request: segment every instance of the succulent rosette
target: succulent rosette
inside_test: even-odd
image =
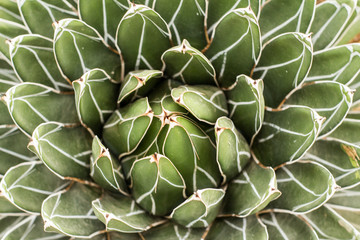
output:
[[[313,0],[172,0],[0,0],[0,92],[2,101],[0,110],[0,239],[15,239],[159,239],[360,239],[360,90],[360,48],[360,0],[329,0],[317,2]]]

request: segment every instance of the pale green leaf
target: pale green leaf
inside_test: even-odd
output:
[[[203,234],[205,230],[201,228],[186,228],[182,226],[171,223],[168,223],[155,228],[153,228],[141,234],[145,240],[182,240],[184,239],[189,240],[197,240],[201,239]]]

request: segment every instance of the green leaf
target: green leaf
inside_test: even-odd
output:
[[[103,39],[95,29],[80,20],[72,19],[62,19],[54,25],[55,29],[54,38],[54,50],[56,59],[60,69],[64,75],[71,81],[76,80],[91,69],[98,68],[102,69],[112,77],[116,79],[120,68],[120,57],[108,48]]]
[[[205,85],[197,85],[195,86],[185,85],[176,88],[172,90],[171,94],[174,101],[178,104],[186,109],[195,117],[200,121],[207,123],[211,125],[214,125],[217,119],[228,114],[226,98],[224,93],[218,88],[213,86]]]
[[[205,239],[210,240],[222,240],[226,235],[226,239],[249,240],[263,240],[268,239],[268,235],[266,227],[258,220],[256,216],[253,215],[246,218],[220,218],[216,219],[211,227],[209,232]]]
[[[326,118],[322,126],[320,131],[319,138],[328,135],[338,127],[345,118],[350,108],[352,103],[353,91],[344,85],[336,82],[326,81],[318,81],[303,86],[299,89],[292,93],[289,97],[285,102],[284,105],[301,105],[310,107],[314,110],[320,115]]]
[[[119,88],[119,85],[115,84],[109,75],[104,71],[100,69],[93,69],[83,75],[80,79],[73,82],[73,87],[75,91],[75,95],[76,107],[77,113],[80,120],[85,126],[90,128],[95,134],[100,134],[105,121],[109,118],[112,113],[117,107],[116,101]]]
[[[167,23],[170,29],[173,38],[174,44],[181,44],[184,39],[188,40],[196,49],[201,49],[205,47],[207,43],[205,35],[204,23],[205,19],[206,11],[206,0],[178,0],[174,1],[162,0],[156,0],[153,4],[153,8]]]
[[[295,215],[283,213],[275,213],[271,212],[267,214],[261,215],[261,220],[266,226],[268,233],[270,239],[304,239],[315,240],[319,239],[317,235],[313,229],[305,222]]]
[[[312,45],[309,36],[299,33],[285,33],[272,39],[264,45],[259,62],[254,71],[253,79],[259,78],[264,80],[264,95],[266,107],[276,108],[283,100],[291,90],[301,85],[308,73],[312,62]]]
[[[359,166],[360,147],[350,146],[341,142],[333,140],[319,140],[315,142],[315,143],[305,155],[302,159],[307,159],[318,162],[327,168],[335,178],[337,184],[343,188],[350,188],[359,184],[360,184],[360,164]]]
[[[319,50],[324,49],[331,46],[335,43],[345,26],[347,22],[350,18],[355,8],[356,2],[355,0],[329,0],[321,3],[316,6],[316,10],[314,20],[311,27],[311,31],[314,34],[312,40],[314,46],[314,50]]]
[[[131,179],[131,184],[132,194],[138,204],[153,215],[168,215],[174,207],[181,203],[186,196],[185,191],[185,183],[183,178],[169,158],[159,154],[152,154],[154,155],[137,160],[134,162],[130,171]]]
[[[174,221],[182,225],[190,228],[191,227],[195,228],[208,227],[211,222],[215,219],[220,209],[222,201],[225,195],[225,191],[221,189],[214,189],[208,188],[206,189],[198,190],[185,201],[178,206],[174,209],[170,216]]]
[[[359,199],[360,193],[360,189],[358,184],[356,187],[349,189],[342,189],[342,190],[335,193],[331,199],[327,202],[326,206],[334,210],[344,218],[351,223],[351,225],[355,227],[359,232],[360,230],[360,223],[359,219],[360,215],[360,207],[358,199]]]
[[[25,212],[20,209],[14,205],[9,201],[7,199],[3,194],[1,194],[0,199],[0,214],[2,217],[6,217],[11,216],[9,217],[16,216],[20,216],[27,215],[29,214]],[[1,226],[0,228],[0,238],[1,236],[1,231],[2,233]],[[2,227],[1,221],[0,219],[0,227],[1,225]]]
[[[122,171],[121,166],[118,161],[101,142],[99,138],[96,135],[93,140],[92,147],[92,152],[91,163],[90,167],[91,171],[90,175],[94,180],[97,183],[105,189],[111,191],[120,192],[125,195],[127,195],[127,189],[126,185]]]
[[[118,103],[123,103],[128,101],[132,101],[137,98],[141,97],[145,97],[151,90],[153,90],[156,85],[159,81],[159,78],[163,76],[163,72],[156,70],[139,70],[137,71],[133,71],[128,73],[121,85],[121,90],[118,99]]]
[[[226,14],[216,26],[212,35],[212,42],[206,54],[216,71],[218,76],[218,81],[222,87],[228,87],[234,83],[237,76],[241,74],[250,75],[251,71],[258,59],[261,50],[260,29],[256,17],[250,9],[241,8],[230,11]]]
[[[35,83],[22,83],[10,88],[7,92],[4,98],[12,118],[18,127],[30,137],[36,127],[42,123],[51,121],[55,121],[63,123],[78,123],[78,121],[73,96],[68,94],[63,94],[53,89],[43,85]]]
[[[118,24],[128,9],[129,7],[129,0],[95,0],[91,1],[85,0],[79,0],[78,7],[79,11],[80,19],[96,29],[103,37],[104,41],[110,46],[115,48],[115,41]]]
[[[325,205],[320,208],[305,215],[300,216],[307,222],[311,227],[315,229],[320,239],[357,239],[360,237],[360,233],[347,221],[337,213],[333,210]]]
[[[271,167],[265,168],[258,165],[252,160],[251,163],[229,184],[224,202],[223,213],[239,217],[245,217],[255,213],[261,210],[271,201],[279,197],[281,194],[277,187],[275,172]]]
[[[293,0],[290,2],[286,0],[272,0],[267,2],[262,6],[261,13],[259,20],[259,24],[261,27],[262,41],[265,42],[278,35],[288,32],[295,32],[308,33],[310,29],[314,16],[315,10],[316,0]]]
[[[2,59],[1,53],[0,55],[0,95],[5,94],[7,90],[11,87],[16,85],[16,84],[20,83],[20,81],[17,77],[10,63],[9,61],[9,63],[4,59]]]
[[[25,26],[24,26],[20,23],[8,20],[0,17],[0,57],[1,59],[3,55],[5,59],[9,60],[10,58],[9,47],[6,41],[11,39],[19,35],[25,34],[29,33],[28,32]]]
[[[44,232],[43,227],[43,222],[41,217],[34,215],[24,217],[17,217],[19,218],[13,217],[9,218],[9,217],[0,220],[0,225],[6,224],[6,228],[1,231],[0,235],[1,239],[5,240],[22,239],[50,239],[65,240],[69,238],[61,234]]]
[[[346,44],[352,41],[356,36],[356,35],[360,33],[360,6],[358,1],[356,6],[351,18],[350,18],[345,27],[342,33],[339,37],[335,43],[335,45],[341,45]]]
[[[217,161],[224,180],[222,181],[224,182],[228,181],[238,175],[249,161],[250,157],[250,148],[244,137],[240,133],[235,127],[234,123],[230,119],[226,117],[221,117],[216,121],[215,128],[216,137],[217,155]]]
[[[351,89],[359,89],[360,85],[360,71],[359,67],[360,61],[360,44],[348,44],[348,45],[336,47],[331,48],[322,50],[314,53],[313,65],[312,66],[306,81],[335,81],[347,85]],[[360,94],[358,90],[354,95],[353,101],[355,102],[360,99]],[[337,61],[333,61],[334,58]]]
[[[249,77],[245,75],[239,75],[236,80],[235,84],[230,87],[224,91],[228,100],[229,116],[233,121],[236,127],[244,136],[248,141],[248,142],[252,142],[254,137],[259,131],[262,125],[264,117],[264,107],[263,84],[263,80],[254,80]]]
[[[29,144],[29,149],[35,153],[54,174],[63,179],[70,179],[74,178],[87,179],[89,178],[89,157],[92,153],[91,148],[92,136],[82,127],[74,127],[55,122],[50,122],[48,123],[43,123],[36,128],[32,136],[32,140]]]
[[[142,98],[126,106],[115,111],[111,116],[106,123],[104,127],[103,133],[103,137],[105,145],[109,147],[116,156],[121,157],[127,155],[131,153],[137,148],[141,141],[144,137],[147,131],[150,126],[153,119],[153,113],[147,98]]]
[[[76,0],[52,1],[54,0],[19,0],[18,3],[19,9],[25,24],[30,30],[33,33],[42,35],[46,37],[52,38],[54,34],[54,29],[50,26],[55,22],[65,18],[77,18],[77,11]]]
[[[17,75],[24,82],[33,82],[42,84],[53,88],[59,91],[71,91],[71,86],[62,76],[56,64],[53,49],[53,41],[40,35],[28,35],[21,35],[9,41],[10,49],[10,56],[12,64]]]
[[[256,137],[252,149],[256,159],[265,165],[275,167],[285,163],[293,162],[301,158],[312,145],[315,141],[320,130],[324,118],[320,117],[315,111],[310,108],[301,106],[290,106],[281,110],[273,111],[266,111],[262,129]]]
[[[163,70],[167,76],[175,80],[181,81],[186,84],[201,84],[218,85],[216,78],[215,70],[210,61],[198,50],[190,45],[188,41],[184,39],[181,45],[171,48],[165,51],[161,57],[163,64]]]
[[[360,147],[360,135],[358,134],[360,130],[360,119],[354,119],[346,118],[339,127],[328,136],[327,135],[327,139],[331,140],[335,140],[353,147]]]
[[[94,214],[92,207],[92,201],[100,197],[101,193],[100,189],[77,183],[76,183],[70,187],[72,188],[50,195],[43,203],[41,212],[44,222],[44,227],[45,231],[58,232],[72,237],[81,238],[91,238],[102,233],[105,229],[104,225]]]
[[[139,240],[139,235],[135,233],[132,234],[126,233],[112,232],[108,232],[106,235],[106,237],[109,236],[109,240]],[[105,240],[104,238],[103,240]]]
[[[311,161],[300,161],[289,165],[285,165],[276,170],[278,189],[283,193],[279,198],[269,204],[268,208],[284,212],[288,212],[293,214],[310,212],[318,208],[331,198],[338,186],[336,185],[335,180],[331,173],[326,168],[319,164]]]
[[[208,4],[207,25],[208,32],[211,33],[222,18],[229,12],[236,9],[240,8],[244,8],[248,7],[252,9],[252,10],[256,16],[259,16],[260,12],[261,4],[261,0],[238,0],[216,1],[212,1],[207,0]]]
[[[22,20],[20,15],[18,7],[17,2],[16,2],[12,0],[2,0],[0,3],[0,14],[1,18],[6,19],[10,21],[16,22],[22,24]]]
[[[135,201],[128,197],[118,195],[114,196],[106,194],[100,198],[93,201],[92,206],[96,216],[105,224],[108,231],[116,231],[124,233],[134,233],[141,232],[145,231],[149,229],[153,226],[157,225],[164,221],[160,218],[155,217],[151,216],[145,211],[143,209],[136,205]]]
[[[216,161],[216,147],[209,136],[195,123],[187,118],[175,115],[176,116],[171,116],[166,120],[166,124],[161,131],[152,150],[153,152],[149,151],[148,154],[157,152],[168,157],[179,171],[184,179],[186,184],[186,192],[189,196],[199,189],[210,188],[215,188],[219,185],[221,176]]]
[[[163,52],[171,47],[170,40],[170,34],[168,26],[161,16],[152,9],[145,6],[132,4],[130,8],[120,22],[117,31],[116,41],[119,50],[125,62],[125,67],[126,73],[133,70],[148,69],[161,69],[162,64],[160,59]]]
[[[182,226],[174,224],[170,222],[170,223],[165,224],[155,228],[153,228],[141,234],[145,240],[182,240],[184,239],[189,240],[197,240],[201,239],[203,234],[204,234],[204,229],[200,228],[186,228]]]
[[[69,183],[63,181],[53,174],[40,162],[31,162],[29,163],[23,163],[9,169],[3,178],[0,187],[2,194],[13,204],[24,211],[35,214],[40,213],[42,203],[44,199],[54,192],[56,192],[66,187]]]

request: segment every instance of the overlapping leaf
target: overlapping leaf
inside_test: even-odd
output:
[[[201,239],[204,233],[204,229],[200,228],[186,228],[182,226],[174,224],[170,222],[170,223],[165,224],[147,231],[142,234],[143,238],[147,240],[166,240],[170,239],[179,240],[185,239],[188,240],[196,240]]]
[[[286,33],[277,36],[265,44],[259,62],[254,70],[253,76],[255,79],[259,78],[264,80],[264,91],[265,105],[274,108],[278,106],[291,90],[301,85],[308,73],[310,69],[312,61],[312,45],[309,37],[301,33]]]
[[[69,182],[63,181],[53,174],[41,162],[37,162],[33,162],[20,164],[10,169],[5,175],[1,182],[0,189],[7,199],[19,208],[27,212],[34,213],[40,213],[42,201],[52,193],[61,190],[67,186]]]
[[[25,24],[29,28],[32,33],[39,34],[49,38],[53,37],[54,29],[50,26],[54,23],[64,18],[77,18],[77,10],[76,0],[65,0],[61,1],[43,0],[18,0],[18,6]]]
[[[262,210],[269,202],[279,197],[281,193],[277,188],[276,178],[274,170],[271,168],[265,168],[261,167],[252,161],[247,168],[242,171],[240,175],[229,184],[224,202],[224,206],[223,213],[229,215],[244,217]]]
[[[55,24],[54,43],[54,50],[56,59],[60,69],[64,75],[66,77],[71,81],[77,80],[77,79],[90,70],[96,68],[100,68],[115,79],[119,79],[120,69],[120,57],[112,51],[106,46],[104,41],[97,31],[93,28],[80,20],[72,19],[63,19]]]
[[[35,83],[23,83],[10,88],[7,92],[4,98],[11,116],[14,121],[20,128],[23,131],[29,136],[33,133],[34,129],[40,124],[45,122],[54,121],[65,123],[78,123],[74,101],[72,94],[62,94],[49,87]],[[28,114],[23,114],[25,112]]]
[[[154,226],[164,222],[162,219],[155,217],[151,216],[145,211],[136,204],[131,198],[118,195],[114,196],[107,194],[100,198],[93,201],[92,203],[93,209],[97,217],[105,224],[108,231],[116,231],[126,233],[131,233],[142,232],[147,230]]]
[[[255,138],[252,150],[258,161],[265,165],[275,167],[285,163],[287,163],[295,161],[302,157],[315,141],[321,127],[324,118],[320,117],[315,111],[310,108],[301,106],[291,106],[278,111],[266,111],[262,129]]]
[[[359,0],[351,17],[348,21],[343,31],[337,40],[335,44],[336,45],[341,45],[346,44],[352,41],[360,31],[360,5]]]
[[[91,144],[92,140],[91,135],[87,132],[85,128],[69,126],[54,122],[47,123],[43,123],[36,128],[32,136],[32,140],[29,145],[29,149],[34,152],[53,173],[62,179],[73,178],[88,179],[90,170],[89,157],[91,154]]]
[[[4,94],[9,88],[19,83],[20,81],[17,77],[10,63],[10,60],[9,63],[4,59],[0,56],[0,94]]]
[[[100,197],[101,193],[100,189],[92,187],[79,183],[76,183],[70,187],[72,188],[50,195],[43,203],[41,212],[44,222],[44,227],[45,231],[59,232],[72,237],[81,238],[86,238],[91,239],[97,235],[98,235],[105,231],[105,227],[101,221],[96,217],[92,208],[92,201]]]
[[[231,10],[223,17],[214,30],[212,36],[213,40],[209,48],[206,52],[206,55],[216,70],[219,84],[223,87],[228,87],[234,83],[237,76],[241,74],[250,75],[251,72],[254,65],[257,61],[261,49],[260,32],[258,23],[256,17],[252,11],[245,8]]]
[[[360,130],[360,119],[352,118],[346,118],[339,127],[328,136],[327,139],[331,140],[335,140],[356,148],[360,146],[360,135],[358,134]]]

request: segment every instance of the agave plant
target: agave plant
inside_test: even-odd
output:
[[[0,103],[0,239],[207,239],[360,239],[360,93],[355,91],[360,88],[360,44],[356,43],[360,32],[360,0],[268,0],[134,0],[0,0],[0,96],[4,104]]]

